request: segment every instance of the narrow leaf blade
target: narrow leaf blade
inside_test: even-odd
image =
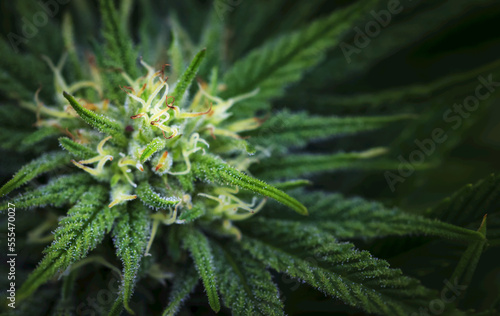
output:
[[[266,266],[243,252],[237,244],[231,244],[231,247],[225,247],[215,242],[211,242],[211,246],[214,252],[214,256],[218,283],[221,294],[225,305],[229,307],[234,315],[283,315],[283,304],[280,300],[278,290],[276,286],[273,282],[270,273],[266,270]]]
[[[53,152],[51,153],[45,154],[29,163],[20,169],[14,176],[10,181],[0,188],[0,196],[4,196],[13,190],[23,185],[38,176],[46,172],[53,170],[66,164],[70,162],[70,157],[66,153],[62,152]]]
[[[28,208],[36,206],[44,206],[50,204],[58,207],[63,205],[74,204],[79,199],[82,194],[88,190],[91,179],[87,173],[79,173],[72,175],[59,177],[52,180],[46,185],[38,187],[34,190],[26,192],[19,196],[13,198],[4,202],[0,203],[0,212],[8,209],[8,204],[10,203],[14,204],[19,208]]]
[[[75,98],[66,92],[63,92],[63,95],[68,101],[73,108],[86,123],[100,131],[114,137],[110,140],[118,145],[123,146],[127,144],[127,140],[123,132],[123,128],[117,122],[110,119],[102,115],[99,115],[85,108],[78,103]]]
[[[196,229],[187,229],[187,228],[182,231],[183,235],[182,239],[184,248],[189,250],[194,261],[197,270],[203,282],[211,308],[217,313],[220,309],[220,304],[217,289],[215,274],[215,269],[212,252],[208,240],[201,232]]]
[[[162,314],[164,316],[173,316],[177,314],[185,299],[194,289],[198,283],[199,279],[196,270],[192,264],[181,271],[175,279],[172,290],[170,294],[169,300],[169,304]]]
[[[148,206],[152,208],[159,209],[168,209],[174,206],[179,203],[180,199],[173,197],[164,197],[154,191],[153,187],[146,181],[140,183],[136,191],[137,195],[142,202]]]
[[[262,181],[248,176],[225,163],[221,159],[208,155],[198,156],[192,167],[193,172],[198,178],[209,181],[218,183],[223,185],[228,184],[234,185],[274,199],[279,202],[284,204],[296,211],[298,214],[307,215],[307,208],[295,199],[289,196],[289,195]]]
[[[139,203],[136,202],[127,204],[127,210],[120,215],[113,230],[114,242],[116,249],[118,258],[123,262],[123,280],[121,293],[123,297],[123,303],[127,311],[132,311],[129,305],[129,301],[133,293],[134,288],[140,261],[144,254],[148,240],[150,227],[150,222],[148,209]]]
[[[199,68],[206,54],[206,49],[202,49],[201,51],[197,53],[179,80],[174,90],[173,95],[175,101],[180,105],[186,91],[194,79]]]
[[[84,194],[76,205],[68,211],[68,215],[60,221],[58,230],[56,230],[53,243],[44,251],[46,255],[36,269],[30,274],[28,278],[19,289],[17,298],[20,301],[32,294],[37,288],[46,282],[57,273],[61,273],[71,264],[86,257],[89,251],[93,249],[104,238],[104,234],[110,230],[116,216],[115,209],[110,209],[104,204],[108,195],[106,190],[102,187],[98,186],[93,186],[89,191]]]
[[[70,139],[66,137],[60,137],[59,140],[60,145],[74,156],[78,158],[79,159],[89,159],[98,155],[97,152],[96,152],[89,148],[81,144],[77,143]]]
[[[386,315],[406,315],[428,306],[429,302],[438,297],[437,293],[422,286],[417,280],[402,275],[401,271],[389,268],[388,262],[372,257],[368,252],[355,250],[352,244],[337,242],[331,234],[314,227],[308,227],[297,221],[292,225],[281,226],[276,224],[257,223],[253,224],[242,222],[244,230],[241,246],[255,258],[279,272],[285,273],[296,279],[302,280],[328,294],[341,300],[349,305],[361,308],[370,313]],[[453,305],[446,308],[453,309]]]
[[[159,137],[156,137],[148,144],[146,148],[141,155],[140,159],[141,163],[143,163],[149,159],[153,154],[165,148],[166,145],[165,140]]]

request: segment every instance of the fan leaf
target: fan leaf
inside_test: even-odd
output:
[[[298,213],[303,215],[307,215],[307,209],[299,202],[285,193],[260,180],[248,176],[234,168],[228,165],[218,158],[208,155],[201,156],[197,156],[196,160],[192,167],[194,175],[205,181],[218,183],[222,185],[230,184],[272,198],[281,203],[293,209]]]
[[[0,196],[3,196],[25,184],[40,175],[44,173],[61,167],[70,162],[70,157],[66,153],[62,152],[53,152],[51,153],[47,153],[32,161],[23,167],[15,174],[13,178],[0,188]]]
[[[196,229],[185,228],[182,232],[183,247],[189,251],[195,264],[196,269],[202,280],[211,308],[217,313],[220,309],[220,304],[217,292],[217,287],[215,269],[212,252],[208,239],[201,232]]]

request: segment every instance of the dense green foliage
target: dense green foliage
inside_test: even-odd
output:
[[[500,307],[500,287],[493,285],[488,298],[477,303],[472,287],[499,276],[496,261],[480,259],[498,251],[500,244],[500,178],[495,173],[499,161],[473,169],[468,159],[452,159],[467,139],[481,133],[485,120],[497,114],[499,61],[489,53],[500,47],[498,39],[478,44],[487,60],[457,67],[420,82],[395,79],[380,82],[377,71],[413,44],[424,52],[433,46],[422,38],[446,23],[453,23],[469,9],[488,20],[484,7],[500,13],[493,0],[456,1],[455,5],[421,0],[393,7],[380,0],[328,3],[324,1],[180,1],[167,4],[144,0],[103,0],[56,4],[58,10],[27,40],[8,32],[0,41],[0,147],[1,151],[0,231],[9,237],[7,212],[15,205],[17,267],[15,310],[8,294],[2,297],[2,309],[13,315],[60,315],[101,314],[175,315],[184,308],[185,314],[230,313],[236,315],[278,315],[317,311],[390,315],[450,314],[494,315]],[[21,17],[31,17],[40,12],[26,1],[2,5]],[[377,35],[363,35],[368,46],[360,45],[360,32],[377,22]],[[450,284],[460,285],[452,300],[443,298]],[[460,181],[480,181],[458,190],[460,171],[469,176]],[[482,101],[472,111],[466,100]],[[455,103],[466,104],[459,112]]]

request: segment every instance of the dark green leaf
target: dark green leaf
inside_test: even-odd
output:
[[[218,183],[222,185],[229,185],[237,186],[243,189],[249,190],[274,199],[279,202],[284,204],[293,209],[300,214],[307,215],[307,209],[299,202],[285,193],[257,179],[248,176],[225,163],[221,160],[215,157],[208,155],[204,155],[202,156],[198,156],[192,166],[193,173],[199,178],[205,181]]]
[[[102,132],[111,135],[113,138],[110,140],[118,145],[123,146],[127,144],[127,140],[124,134],[124,129],[120,125],[120,124],[102,115],[99,115],[81,106],[74,98],[74,97],[65,92],[63,94],[73,108],[86,123],[93,127]]]
[[[198,272],[203,282],[211,308],[216,312],[220,311],[220,306],[216,283],[215,268],[211,248],[207,239],[201,232],[193,228],[186,228],[182,230],[183,247],[190,252]]]
[[[53,152],[51,153],[45,154],[26,165],[19,170],[10,181],[0,188],[0,196],[4,196],[13,190],[23,185],[29,181],[40,175],[44,173],[55,169],[63,166],[70,162],[70,158],[66,153],[62,152]]]

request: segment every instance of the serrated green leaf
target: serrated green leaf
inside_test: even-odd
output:
[[[168,50],[168,54],[170,57],[172,61],[172,66],[173,72],[179,79],[184,69],[185,69],[183,55],[183,51],[181,46],[179,42],[178,35],[176,34],[176,30],[175,26],[172,30],[172,37],[170,45]]]
[[[61,134],[61,132],[58,128],[52,127],[43,127],[34,132],[27,136],[22,140],[21,146],[26,147],[32,146],[45,139],[48,138]]]
[[[140,183],[136,191],[137,195],[142,202],[148,206],[152,208],[159,209],[168,209],[174,206],[180,202],[180,199],[173,197],[163,197],[159,194],[154,191],[150,184],[146,180],[145,182]]]
[[[179,310],[186,298],[190,293],[194,291],[196,285],[198,284],[199,278],[198,274],[192,263],[182,270],[174,280],[173,287],[169,297],[169,303],[167,307],[164,311],[162,315],[165,316],[173,316],[177,314]]]
[[[110,209],[105,204],[108,194],[107,190],[99,186],[93,186],[82,196],[77,204],[68,211],[68,215],[60,221],[59,227],[55,232],[54,241],[44,252],[45,256],[38,266],[29,276],[18,291],[17,296],[19,302],[30,295],[40,286],[51,278],[57,273],[61,273],[71,264],[86,257],[89,251],[93,249],[104,238],[104,234],[111,229],[112,225],[117,214],[116,211],[119,207]]]
[[[176,86],[172,95],[174,99],[177,104],[182,105],[183,98],[186,91],[191,84],[194,79],[199,68],[204,58],[206,53],[206,49],[202,49],[201,51],[197,53],[191,62],[178,81]]]
[[[217,313],[220,309],[219,298],[217,292],[217,286],[215,274],[215,269],[212,252],[207,238],[199,231],[193,228],[186,228],[181,231],[182,235],[183,247],[190,252],[196,267],[196,269],[202,280],[211,308]]]
[[[352,244],[337,242],[331,235],[311,226],[306,226],[297,221],[292,225],[286,225],[259,223],[251,224],[246,222],[242,222],[244,230],[241,247],[252,254],[258,260],[278,271],[304,281],[328,294],[341,300],[349,305],[362,308],[369,313],[374,313],[386,315],[406,315],[428,306],[429,302],[438,297],[437,293],[422,286],[417,280],[402,275],[400,270],[390,269],[387,262],[372,257],[368,252],[354,250]],[[453,309],[453,305],[446,308]]]
[[[232,49],[233,56],[231,56],[233,60],[236,58],[240,59],[254,47],[259,46],[263,38],[267,38],[272,34],[279,34],[282,33],[278,31],[287,15],[281,14],[279,22],[275,27],[260,27],[266,25],[270,25],[276,21],[276,17],[281,11],[287,0],[277,0],[270,2],[257,2],[249,3],[243,2],[239,3],[238,10],[227,10],[231,8],[225,0],[217,0],[213,2],[215,10],[219,19],[225,22],[227,18],[238,23],[231,23],[230,26],[238,36],[234,38],[234,43]],[[301,3],[297,2],[289,9],[293,10],[297,7],[302,8]],[[254,12],[254,16],[247,15],[250,10]],[[284,30],[289,31],[290,27]],[[294,27],[298,26],[295,23]]]
[[[214,257],[217,277],[219,288],[224,304],[230,308],[233,315],[283,315],[283,304],[280,300],[278,290],[265,266],[261,263],[241,251],[239,245],[233,243],[230,248],[221,246],[214,242],[210,242],[211,246],[214,252]]]
[[[293,209],[300,214],[307,215],[307,209],[298,201],[285,193],[262,181],[248,176],[220,160],[221,159],[208,155],[198,156],[192,166],[193,174],[204,181],[213,182],[223,185],[230,185],[237,186],[243,189],[248,190],[274,199],[279,202],[284,204]]]
[[[54,89],[52,85],[52,74],[47,66],[37,54],[29,54],[13,53],[13,46],[6,40],[3,37],[0,41],[0,55],[4,57],[0,61],[0,90],[6,94],[9,98],[27,100],[32,100],[34,91],[38,88],[39,83],[48,83],[40,93],[42,97],[53,97]],[[22,45],[18,45],[17,49],[22,49]],[[26,16],[33,16],[34,11],[32,14]]]
[[[70,162],[70,157],[66,153],[62,152],[53,152],[45,154],[29,163],[23,167],[15,174],[13,178],[0,188],[0,196],[4,196],[13,190],[23,185],[29,181],[40,175],[44,173],[55,169],[63,166]]]
[[[206,47],[207,49],[205,61],[200,67],[199,72],[199,76],[203,78],[208,78],[210,71],[217,67],[221,66],[224,54],[223,52],[224,38],[224,34],[225,30],[223,21],[220,20],[215,9],[208,14],[207,21],[203,29],[203,34],[202,34],[199,47],[201,48]],[[215,2],[212,7],[215,8]],[[217,92],[212,90],[211,93]]]
[[[485,73],[489,73],[494,70],[498,71],[500,64],[500,59],[490,63],[468,71],[458,73],[454,73],[445,77],[440,78],[429,83],[419,84],[414,84],[393,89],[392,88],[374,93],[357,93],[354,95],[344,96],[336,95],[328,97],[325,101],[329,106],[344,107],[354,107],[367,106],[376,107],[384,105],[392,105],[399,106],[404,102],[409,102],[429,98],[433,94],[437,94],[452,90],[453,86],[476,85],[477,77]]]
[[[210,145],[211,152],[215,154],[227,155],[233,153],[240,153],[244,151],[251,155],[256,153],[256,149],[254,143],[250,142],[245,139],[239,139],[220,135],[215,139],[211,140]]]
[[[450,279],[453,282],[461,285],[462,286],[468,286],[471,281],[482,253],[487,245],[486,234],[486,216],[485,216],[478,231],[479,234],[483,236],[483,240],[479,240],[471,243],[467,248],[460,259]]]
[[[312,185],[312,182],[308,180],[304,180],[300,179],[301,180],[294,180],[283,182],[273,183],[272,185],[276,188],[280,190],[290,190],[305,186],[309,186]]]
[[[74,26],[73,19],[71,15],[67,11],[63,17],[61,27],[61,31],[64,44],[69,56],[69,58],[74,74],[73,78],[77,80],[81,80],[83,75],[82,72],[82,64],[78,57],[78,53],[76,49]]]
[[[103,35],[106,40],[105,52],[108,58],[107,64],[122,69],[130,76],[134,78],[138,76],[138,71],[136,65],[136,61],[137,57],[135,53],[131,39],[126,33],[120,22],[118,11],[114,6],[113,1],[109,0],[100,0],[100,11],[102,15],[103,25]]]
[[[160,137],[156,137],[148,144],[146,148],[143,152],[140,158],[141,163],[143,163],[149,159],[153,154],[165,148],[166,144],[166,143],[164,139]]]
[[[386,158],[377,158],[387,153],[386,148],[374,148],[360,152],[352,152],[346,153],[342,152],[334,154],[303,154],[295,155],[291,154],[284,156],[271,159],[257,164],[251,168],[251,171],[261,177],[273,179],[278,178],[295,178],[302,175],[308,175],[323,172],[333,172],[337,170],[395,170],[399,167],[409,165],[403,163],[399,160]],[[417,170],[428,168],[432,164],[423,163],[419,164],[410,165]]]
[[[492,174],[487,177],[479,181],[473,185],[469,184],[465,186],[450,196],[442,200],[439,204],[432,208],[428,209],[425,215],[431,218],[437,218],[444,221],[458,225],[465,225],[480,219],[487,213],[497,212],[500,201],[500,176]]]
[[[123,304],[123,296],[121,295],[119,295],[115,302],[113,304],[108,314],[108,316],[120,316],[122,313],[124,305]]]
[[[293,33],[289,34],[268,42],[259,48],[254,50],[244,58],[236,62],[226,73],[223,80],[227,85],[227,90],[220,95],[224,98],[228,98],[255,90],[256,88],[260,88],[259,94],[251,99],[241,102],[239,111],[234,115],[243,115],[251,113],[265,106],[270,99],[283,95],[285,87],[300,80],[305,71],[323,60],[325,51],[333,47],[341,41],[343,33],[352,28],[353,23],[365,13],[364,8],[369,6],[374,1],[360,1],[350,6],[336,11],[328,16],[317,20],[306,27]]]
[[[251,219],[251,221],[266,222],[270,225],[274,223],[284,226],[289,225],[293,226],[296,221],[300,221],[304,225],[314,227],[328,232],[339,239],[366,238],[377,238],[389,236],[412,236],[421,235],[430,236],[463,242],[467,244],[484,241],[486,239],[479,232],[412,214],[406,213],[396,208],[388,208],[378,202],[368,201],[358,197],[352,198],[346,198],[340,194],[326,194],[317,192],[313,193],[309,192],[300,195],[303,202],[307,205],[311,215],[305,219],[300,217],[292,218],[286,211],[285,207],[276,207],[259,218]]]
[[[37,57],[45,53],[49,58],[54,59],[59,56],[60,52],[64,49],[61,36],[54,36],[52,35],[60,31],[58,23],[52,19],[48,19],[44,24],[44,31],[35,33],[40,40],[40,42],[35,43],[32,41],[28,41],[24,42],[29,53],[30,57]],[[35,15],[40,9],[28,2],[18,1],[15,4],[19,13],[22,17]],[[40,75],[34,74],[30,68],[23,70],[34,78],[38,77]],[[29,76],[28,77],[33,85],[37,80]],[[53,81],[37,81],[39,82],[51,82]],[[20,54],[10,54],[13,55],[22,55]]]
[[[59,140],[60,145],[74,156],[79,159],[89,159],[94,157],[98,155],[98,153],[91,149],[81,144],[77,143],[70,139],[66,137],[60,137]]]
[[[205,208],[204,204],[200,203],[195,203],[192,207],[191,209],[185,208],[182,211],[178,219],[179,220],[185,221],[185,223],[189,223],[199,218],[205,214]]]
[[[123,146],[127,145],[127,140],[124,134],[124,130],[119,123],[108,118],[103,115],[99,115],[81,106],[74,98],[74,97],[65,92],[63,92],[64,97],[68,100],[70,104],[73,108],[86,123],[98,130],[104,133],[111,135],[113,137],[110,141],[118,145]]]
[[[130,18],[132,11],[134,7],[134,0],[124,0],[126,1],[121,1],[119,8],[119,20],[121,23],[121,28],[122,30],[126,30],[128,25],[130,22]]]
[[[140,262],[144,254],[148,241],[150,226],[150,222],[148,209],[140,203],[136,202],[127,204],[127,210],[120,215],[113,229],[114,243],[117,251],[117,255],[123,264],[123,278],[121,295],[123,296],[123,301],[125,308],[129,313],[133,314],[129,305],[129,301],[132,295],[135,284]]]
[[[250,142],[260,145],[283,150],[291,146],[305,146],[309,141],[317,139],[323,139],[335,136],[341,136],[370,131],[384,127],[390,124],[415,118],[415,116],[409,115],[376,116],[370,117],[330,117],[310,116],[305,113],[293,114],[286,111],[273,116],[262,125],[258,129],[246,134],[250,137]]]
[[[480,221],[488,214],[488,225],[487,238],[491,247],[500,244],[500,223],[499,219],[500,201],[500,176],[493,174],[481,180],[474,184],[467,185],[439,203],[434,207],[427,210],[425,216],[429,218],[433,218],[441,220],[445,222],[471,229],[475,229]]]
[[[34,190],[26,192],[19,196],[4,202],[0,203],[0,212],[7,209],[9,203],[15,204],[19,208],[27,208],[35,206],[44,206],[50,204],[58,207],[69,204],[74,204],[80,197],[83,193],[87,191],[92,178],[88,174],[82,173],[72,175],[59,177],[52,180],[45,186],[41,186]]]

